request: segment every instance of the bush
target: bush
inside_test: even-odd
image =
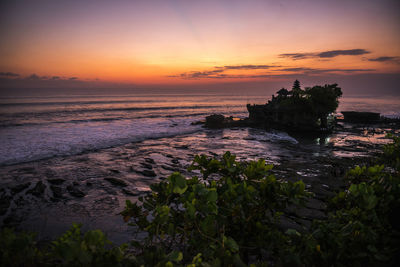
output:
[[[202,260],[214,265],[226,266],[231,264],[240,265],[267,260],[280,261],[286,257],[290,251],[290,233],[285,233],[279,226],[279,219],[289,204],[302,204],[310,194],[306,192],[304,183],[300,181],[295,183],[279,181],[269,173],[273,165],[267,165],[264,160],[241,163],[235,160],[234,156],[227,151],[220,160],[197,155],[190,169],[200,171],[201,175],[187,179],[177,172],[173,174],[165,181],[151,186],[152,194],[140,199],[140,203],[132,203],[128,200],[126,208],[122,213],[126,221],[130,219],[132,225],[136,226],[139,232],[146,232],[148,235],[138,247],[145,255],[151,247],[157,247],[166,254],[178,250],[184,254],[183,262],[189,262],[200,253]]]

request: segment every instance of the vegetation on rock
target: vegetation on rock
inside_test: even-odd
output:
[[[280,126],[293,129],[302,130],[319,130],[328,128],[329,124],[327,119],[329,114],[335,112],[339,103],[339,99],[342,95],[341,88],[336,84],[325,85],[323,86],[317,85],[312,87],[308,87],[302,90],[300,86],[300,82],[297,79],[294,83],[292,90],[288,91],[287,89],[283,88],[278,91],[276,97],[274,96],[264,105],[246,105],[249,112],[249,118],[255,122],[271,126]]]

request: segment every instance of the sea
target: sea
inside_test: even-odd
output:
[[[91,90],[71,93],[36,91],[29,93],[0,93],[0,190],[0,227],[6,226],[38,233],[38,240],[53,240],[69,229],[72,223],[82,223],[84,230],[101,229],[114,244],[128,243],[135,231],[122,220],[120,213],[124,208],[126,200],[137,201],[138,197],[148,193],[152,184],[163,180],[176,170],[188,177],[196,175],[187,170],[196,154],[204,154],[217,157],[230,150],[239,160],[256,160],[261,158],[274,165],[273,174],[282,179],[293,181],[302,180],[306,185],[307,189],[321,197],[331,194],[341,185],[336,175],[342,175],[348,166],[371,155],[389,140],[385,137],[388,132],[400,133],[399,128],[393,129],[388,125],[366,127],[340,123],[334,133],[327,136],[308,137],[279,131],[247,128],[209,129],[193,124],[214,113],[241,118],[247,117],[246,104],[264,104],[272,95],[245,91],[234,93],[222,91],[168,93],[164,92],[123,92]],[[367,97],[345,96],[340,101],[338,112],[351,110],[379,112],[386,117],[400,117],[400,102],[398,98]],[[112,184],[109,178],[118,180],[124,186]]]
[[[89,94],[67,94],[21,95],[13,96],[4,94],[0,96],[0,166],[40,160],[60,156],[74,155],[91,151],[137,142],[205,131],[201,125],[191,124],[215,113],[242,118],[247,117],[246,103],[259,104],[266,103],[270,96],[263,95],[235,94],[215,92],[185,94],[181,93],[134,93],[116,94],[93,91]],[[358,97],[341,97],[338,112],[347,110],[380,112],[383,116],[392,117],[400,117],[400,98]],[[293,138],[284,133],[276,134],[270,138],[287,139],[293,142]]]

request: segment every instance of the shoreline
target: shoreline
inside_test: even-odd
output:
[[[50,239],[69,228],[72,222],[82,222],[85,229],[102,229],[114,243],[126,242],[130,237],[128,228],[118,213],[122,211],[126,199],[133,201],[139,196],[148,192],[150,184],[162,180],[176,170],[188,175],[186,169],[190,164],[195,154],[221,155],[228,150],[237,155],[240,160],[265,158],[267,162],[275,165],[273,172],[279,178],[295,181],[302,179],[310,191],[316,193],[316,197],[305,212],[309,218],[320,216],[325,206],[323,199],[342,186],[339,178],[349,166],[355,164],[357,158],[361,161],[373,154],[375,145],[356,139],[375,135],[375,129],[365,134],[365,129],[350,126],[339,130],[331,136],[336,141],[319,140],[320,144],[315,144],[315,140],[303,140],[298,137],[299,143],[295,144],[287,141],[267,139],[269,133],[256,129],[243,129],[205,130],[200,132],[138,142],[66,157],[59,157],[43,160],[0,167],[2,177],[0,194],[3,204],[0,217],[1,227],[14,226],[21,229],[37,231],[44,240]],[[339,153],[358,154],[355,158],[342,156]],[[340,137],[347,138],[341,146],[334,146],[340,143]],[[287,222],[298,224],[291,219]]]

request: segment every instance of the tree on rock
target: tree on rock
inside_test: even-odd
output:
[[[305,92],[301,89],[300,84],[300,82],[296,79],[294,82],[292,89],[292,92],[293,96],[298,97],[304,93]]]
[[[277,92],[278,97],[286,97],[290,94],[288,90],[284,88],[283,88],[278,91]]]
[[[314,112],[317,114],[321,121],[321,127],[327,127],[327,118],[330,113],[334,112],[338,106],[339,102],[338,98],[342,96],[342,92],[340,87],[336,84],[332,84],[328,85],[327,84],[323,86],[315,86],[311,88],[307,88],[305,91],[307,97],[311,103],[311,106]]]

